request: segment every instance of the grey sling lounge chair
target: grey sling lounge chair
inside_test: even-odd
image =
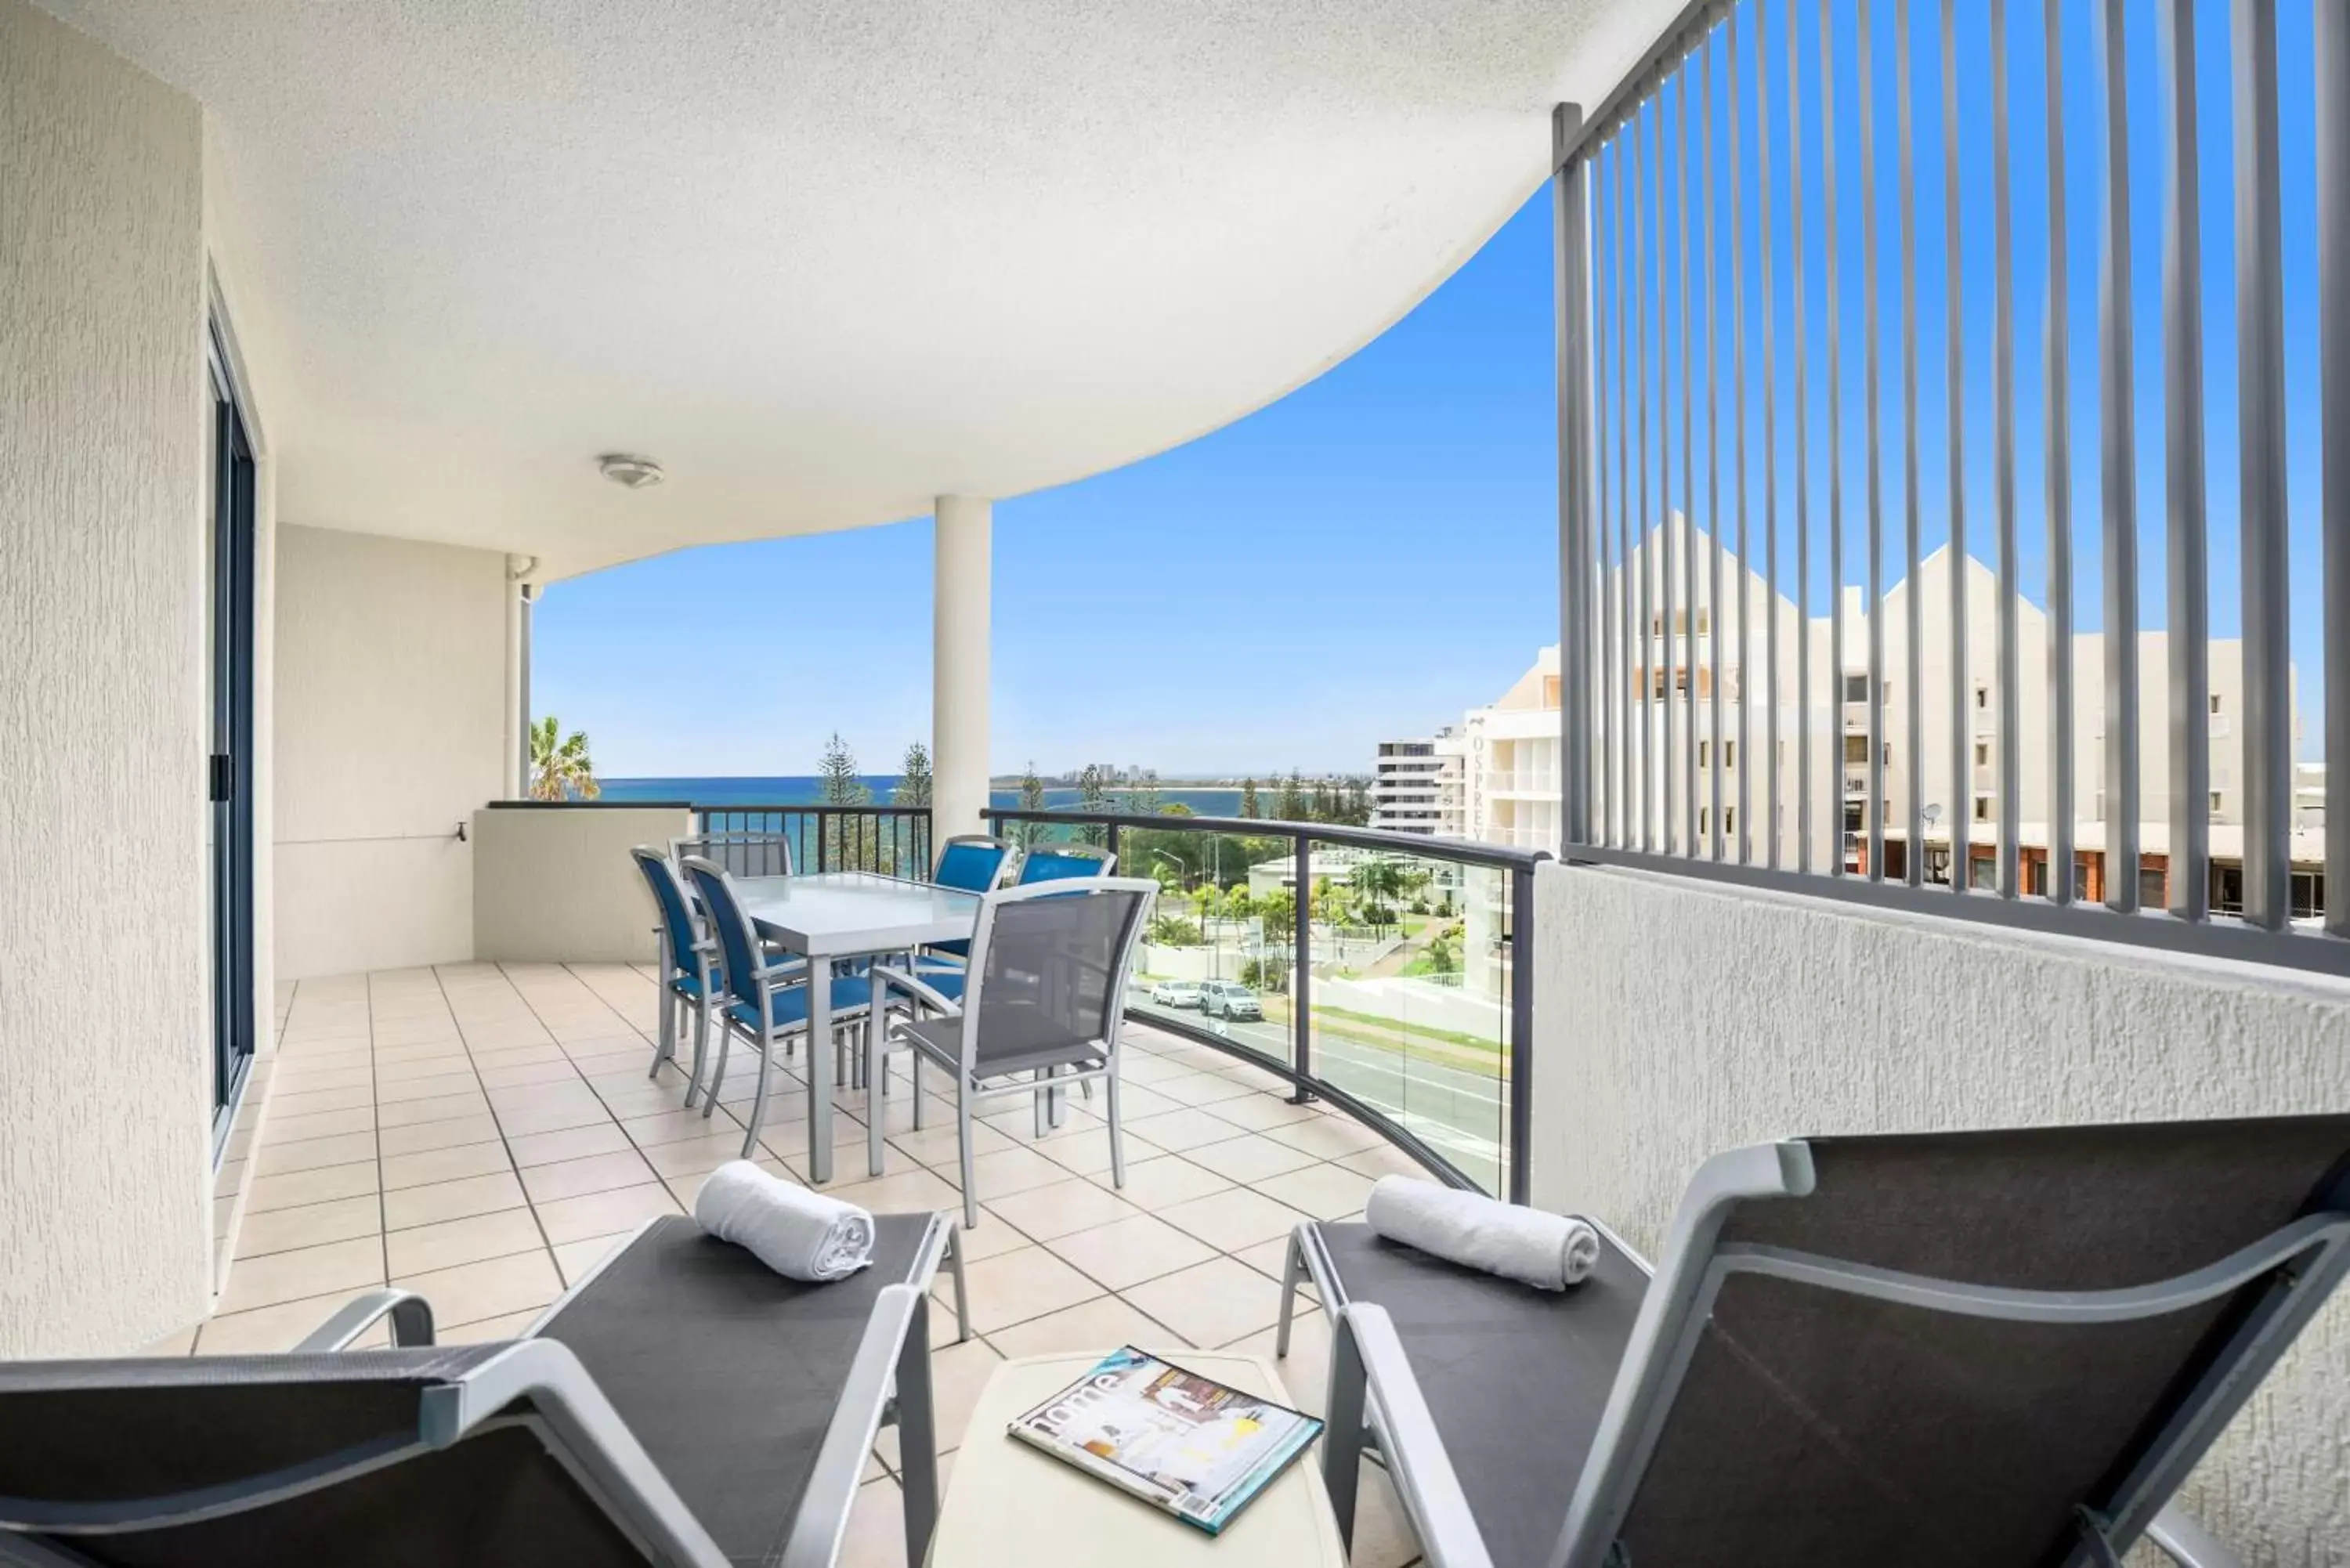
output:
[[[2168,1503],[2180,1483],[2350,1266],[2350,1116],[1807,1139],[1741,1149],[1707,1161],[1683,1199],[1656,1273],[1612,1236],[1594,1278],[1566,1293],[1540,1293],[1382,1241],[1362,1225],[1305,1224],[1294,1237],[1279,1349],[1300,1270],[1310,1272],[1336,1317],[1325,1469],[1343,1528],[1349,1529],[1362,1454],[1383,1459],[1435,1568],[1702,1568],[1864,1563],[1950,1568],[2116,1564],[2142,1538],[2198,1568],[2236,1561]]]
[[[0,1562],[57,1567],[237,1564],[239,1568],[580,1568],[831,1563],[878,1427],[893,1418],[902,1427],[909,1560],[920,1562],[936,1511],[926,1292],[953,1231],[942,1215],[878,1216],[874,1265],[843,1281],[814,1286],[786,1280],[679,1216],[651,1221],[554,1305],[521,1341],[432,1349],[430,1314],[418,1297],[390,1290],[357,1300],[291,1355],[0,1364]],[[339,1351],[387,1314],[402,1349]]]

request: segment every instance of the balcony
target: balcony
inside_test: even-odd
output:
[[[649,971],[626,964],[472,964],[303,981],[281,989],[274,1055],[257,1070],[268,1113],[233,1145],[224,1183],[255,1173],[234,1229],[234,1262],[216,1314],[155,1349],[224,1355],[287,1349],[359,1289],[389,1282],[427,1294],[450,1344],[510,1338],[641,1221],[688,1210],[706,1173],[739,1155],[753,1074],[736,1071],[711,1120],[680,1111],[676,1068],[648,1080],[654,994]],[[1324,1105],[1293,1104],[1286,1083],[1224,1051],[1139,1024],[1128,1038],[1128,1185],[1112,1189],[1099,1120],[1080,1102],[1065,1128],[1035,1140],[1024,1108],[985,1119],[978,1135],[986,1213],[972,1251],[976,1340],[933,1352],[943,1432],[960,1436],[978,1387],[999,1359],[1128,1341],[1171,1346],[1232,1346],[1269,1355],[1285,1234],[1301,1218],[1353,1215],[1376,1176],[1419,1168],[1353,1117]],[[836,1183],[836,1195],[884,1211],[957,1205],[952,1106],[935,1103],[928,1131],[912,1133],[902,1079],[888,1116],[890,1172],[880,1180]],[[895,1448],[885,1443],[862,1490],[844,1563],[898,1562]],[[805,1178],[805,1110],[795,1072],[772,1102],[761,1164]],[[838,1090],[836,1138],[861,1147],[869,1100],[862,1090]],[[1409,1539],[1383,1501],[1378,1561],[1402,1563]],[[1317,1313],[1307,1314],[1295,1357],[1317,1369],[1328,1344]],[[1317,1376],[1294,1386],[1318,1409]]]
[[[1212,24],[1140,7],[1034,34],[1024,12],[841,29],[822,6],[580,27],[543,9],[486,49],[463,7],[399,7],[388,32],[331,8],[0,0],[0,86],[25,154],[0,161],[11,229],[0,1098],[10,1158],[0,1187],[0,1358],[266,1352],[358,1289],[421,1290],[452,1341],[512,1335],[640,1219],[682,1210],[741,1145],[747,1073],[705,1119],[651,1071],[649,910],[623,852],[698,826],[787,832],[802,865],[920,877],[951,836],[1084,839],[1162,890],[1123,1002],[1133,1171],[1122,1191],[1092,1106],[1039,1136],[1024,1109],[981,1118],[975,1341],[930,1353],[951,1440],[989,1369],[1005,1357],[1127,1341],[1263,1351],[1289,1226],[1357,1214],[1373,1179],[1402,1173],[1604,1221],[1658,1257],[1690,1178],[1722,1150],[1802,1132],[1826,1139],[2350,1109],[2350,866],[2278,800],[2321,818],[2350,767],[2281,794],[2291,779],[2288,617],[2250,617],[2185,688],[2242,680],[2246,724],[2200,715],[2216,690],[2154,701],[2120,676],[2151,608],[2118,601],[2103,643],[2072,677],[2076,605],[2029,603],[1955,549],[1896,562],[1901,508],[1863,499],[1858,454],[2001,452],[2036,433],[1877,430],[1885,408],[1835,379],[1917,353],[1878,263],[1762,287],[1761,246],[1873,255],[1831,199],[1798,223],[1713,150],[1783,171],[1749,4],[1510,7],[1464,30],[1445,7],[1239,7]],[[1556,405],[1530,422],[1557,431],[1560,672],[1540,706],[1484,711],[1477,738],[1525,766],[1463,782],[1503,804],[1484,843],[1254,820],[991,810],[994,503],[1106,471],[1221,426],[1345,358],[1555,180]],[[929,517],[931,574],[821,586],[872,606],[875,639],[919,634],[926,607],[936,789],[929,806],[525,803],[535,618],[547,584],[679,549]],[[2310,1568],[2350,1519],[2350,1305],[2333,1301],[2195,1471],[2189,1497],[2251,1560]],[[1976,734],[2018,766],[2033,797],[2068,777],[2079,693],[2121,694],[2100,722],[2169,774],[2226,786],[2163,822],[1885,821],[1878,773],[1926,806],[1923,756]],[[1960,605],[1945,691],[1898,672],[1906,711],[1930,711],[1877,772],[1846,774],[1839,617],[1864,568],[1917,603]],[[2282,604],[2301,534],[2285,518],[2343,533],[2339,494],[2290,496],[2257,450],[2235,569],[2186,508],[2050,528],[2143,562],[2176,560],[2181,603],[2207,604],[2211,576]],[[2174,130],[2202,78],[2241,84],[2177,157],[2245,139],[2236,201],[2278,202],[2273,63],[2206,31],[2200,71],[2137,101],[2140,134]],[[2096,337],[2102,386],[2143,380],[2115,324],[2159,322],[2174,364],[2198,341],[2191,266],[2154,269],[2120,226],[2074,237],[2126,294],[2091,333],[2079,297],[2038,375]],[[835,1140],[879,1125],[888,1169],[828,1189],[886,1210],[958,1202],[953,1146],[898,1097],[834,1087]],[[2321,333],[2263,327],[2278,240],[2251,234],[2228,284],[2246,337],[2228,429],[2281,432],[2286,349]],[[680,725],[738,724],[712,698],[724,680],[828,712],[861,699],[785,669],[712,670],[674,605]],[[890,1436],[876,1445],[842,1561],[891,1562],[894,1496],[910,1473]],[[2326,191],[2298,300],[2347,321],[2341,202]],[[1354,1561],[1421,1560],[1376,1466]],[[1967,225],[1960,273],[1972,301],[2035,265]],[[1960,312],[1977,379],[2041,358],[2013,352],[2019,325]],[[804,1095],[784,1093],[756,1152],[808,1180]],[[1771,628],[1726,667],[1701,569]],[[1331,1336],[1320,1307],[1281,1373],[1318,1410]],[[1839,91],[1882,94],[1845,34],[1805,21]],[[2338,431],[2337,329],[2292,385]],[[1799,136],[1825,122],[1809,48],[1780,53]],[[1842,183],[1944,151],[1867,133]],[[1236,982],[1263,1016],[1206,1016],[1189,982]],[[2282,122],[2350,148],[2336,92]],[[2350,680],[2330,669],[2316,732],[2350,733]],[[1742,299],[1742,345],[1721,353],[1716,284]],[[1971,515],[1977,550],[2051,520]],[[1403,764],[1378,787],[1407,806],[1430,770]],[[2099,857],[2089,883],[2044,873],[2069,847]],[[2345,607],[2328,603],[2309,646],[2338,651]],[[2326,30],[2323,81],[2350,78],[2350,49]],[[1971,682],[2002,672],[2007,708],[1976,706]],[[1332,657],[1376,646],[1378,628],[1332,640]]]

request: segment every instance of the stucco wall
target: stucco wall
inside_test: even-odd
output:
[[[0,1357],[132,1348],[196,1318],[206,1307],[209,1093],[202,670],[205,429],[202,128],[198,106],[18,0],[0,0]]]
[[[1653,1256],[1687,1177],[1709,1152],[1782,1136],[2350,1110],[2350,985],[2276,971],[2151,955],[2111,945],[2003,933],[1971,925],[1617,870],[1547,866],[1538,875],[1534,1191],[1542,1207],[1602,1213]],[[2350,1561],[2350,1303],[2337,1298],[2232,1428],[2189,1490],[2189,1504],[2252,1563],[2303,1566]]]
[[[502,794],[505,652],[503,554],[282,524],[277,532],[275,664],[276,973],[279,980],[466,960],[473,956],[473,846],[456,836],[478,806]]]
[[[477,851],[474,895],[476,957],[498,961],[649,962],[655,948],[650,931],[658,917],[650,893],[628,852],[635,845],[660,846],[691,831],[691,813],[682,808],[618,806],[522,806],[481,810],[473,819]]]

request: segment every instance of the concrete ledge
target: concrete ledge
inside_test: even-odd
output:
[[[1533,1197],[1544,1208],[1597,1212],[1653,1254],[1690,1173],[1709,1153],[1778,1137],[2350,1110],[2350,983],[2300,971],[2179,956],[1634,870],[1545,865],[1537,872]],[[2350,1535],[2350,1303],[2337,1298],[2246,1409],[2189,1489],[2189,1503],[2246,1562],[2293,1565],[2328,1563]]]
[[[691,813],[682,806],[611,806],[595,810],[479,810],[473,816],[474,858],[473,914],[475,958],[487,961],[649,961],[653,955],[657,911],[628,850],[638,845],[660,846],[691,831]]]

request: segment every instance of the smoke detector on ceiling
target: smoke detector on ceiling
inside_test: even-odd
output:
[[[598,459],[599,471],[607,479],[631,490],[647,488],[662,483],[666,476],[659,463],[646,457],[619,453],[607,453]]]

